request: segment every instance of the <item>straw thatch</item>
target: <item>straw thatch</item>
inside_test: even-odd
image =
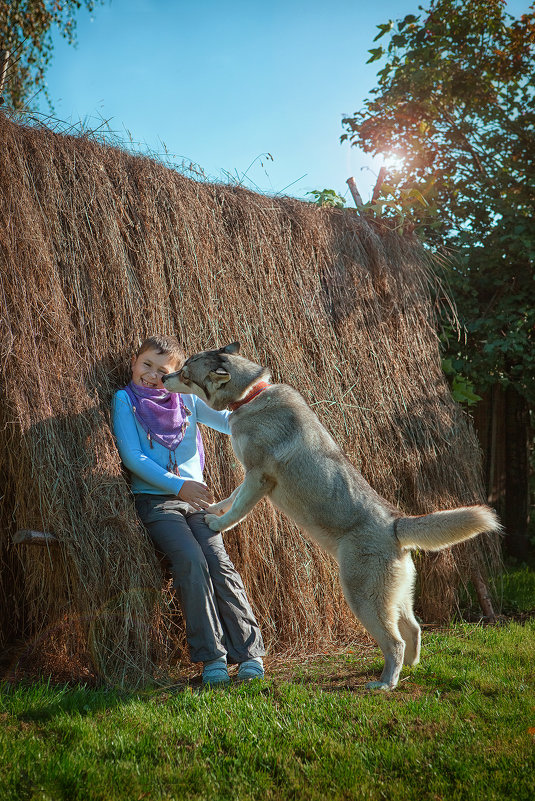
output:
[[[112,392],[126,381],[128,359],[143,336],[157,332],[178,334],[189,353],[240,339],[243,354],[271,367],[275,378],[297,387],[374,488],[409,514],[480,501],[479,447],[465,416],[453,402],[442,374],[432,316],[426,259],[416,242],[376,228],[351,211],[327,210],[289,198],[270,198],[237,187],[195,182],[151,160],[82,138],[16,124],[0,113],[0,163],[1,333],[0,474],[4,482],[0,510],[0,637],[37,641],[41,653],[53,648],[81,670],[97,671],[109,680],[134,683],[182,653],[183,641],[171,594],[162,591],[162,572],[137,518],[108,425]],[[341,596],[333,562],[263,501],[244,525],[226,535],[228,549],[243,577],[271,652],[319,650],[353,639],[359,631]],[[476,542],[421,560],[420,612],[426,619],[446,619],[452,612],[460,579],[496,561],[496,540],[478,538]],[[207,478],[217,498],[227,494],[241,477],[226,437],[209,434]],[[11,534],[22,527],[52,533],[60,540],[59,548],[12,546]]]

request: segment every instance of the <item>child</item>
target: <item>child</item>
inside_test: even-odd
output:
[[[214,411],[196,396],[173,394],[166,391],[161,379],[163,375],[179,370],[186,358],[176,337],[153,336],[145,340],[132,360],[132,379],[126,387],[115,394],[112,407],[112,425],[121,459],[131,475],[131,485],[137,512],[157,549],[170,561],[175,589],[180,599],[186,623],[186,634],[192,661],[204,663],[202,678],[203,684],[212,685],[229,683],[227,660],[239,663],[238,679],[263,678],[263,641],[239,575],[226,552],[221,534],[211,531],[204,521],[203,511],[214,501],[203,480],[204,455],[198,422],[224,433],[229,434],[228,412]]]

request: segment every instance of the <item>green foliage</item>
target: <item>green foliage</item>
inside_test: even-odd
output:
[[[454,365],[452,358],[442,359],[442,367],[444,374],[450,379],[452,394],[455,400],[459,403],[472,406],[482,399],[475,392],[472,382],[459,372],[463,366],[463,362],[459,361]]]
[[[507,613],[516,614],[535,611],[535,572],[525,565],[524,567],[510,570],[506,572],[499,578],[494,581],[493,591],[496,597],[501,600],[503,610]]]
[[[39,90],[43,89],[50,105],[50,100],[46,91],[45,74],[51,60],[53,50],[52,29],[57,27],[70,44],[76,44],[75,33],[76,27],[75,14],[84,6],[90,11],[94,10],[96,4],[103,0],[0,0],[0,48],[11,52],[12,56],[8,67],[7,80],[3,92],[4,99],[15,109],[23,108]]]
[[[481,391],[491,383],[513,384],[532,406],[535,402],[535,225],[535,157],[535,14],[532,9],[516,20],[506,12],[504,0],[433,0],[418,13],[380,25],[376,40],[388,37],[387,43],[371,50],[371,61],[384,58],[377,85],[361,111],[343,121],[347,132],[342,136],[369,153],[398,155],[404,159],[396,189],[398,198],[431,180],[438,215],[415,221],[430,245],[448,248],[449,264],[447,279],[467,338],[461,342],[445,335],[446,357],[463,362],[462,374]]]
[[[363,205],[361,212],[373,218],[378,218],[391,221],[395,230],[401,234],[414,232],[421,233],[441,227],[442,223],[439,217],[434,188],[435,181],[433,177],[424,183],[408,185],[404,180],[402,173],[393,170],[389,176],[389,182],[381,185],[377,198]]]
[[[456,302],[460,320],[466,335],[459,340],[445,322],[441,337],[446,353],[455,361],[463,365],[462,370],[478,388],[478,392],[484,392],[491,386],[498,383],[505,387],[513,384],[532,406],[535,401],[535,281],[531,270],[523,270],[503,253],[502,259],[493,259],[492,238],[489,236],[485,245],[471,247],[470,252],[458,254],[456,266],[449,268],[448,277],[451,292]]]
[[[314,202],[320,206],[335,207],[342,208],[345,204],[345,198],[336,193],[334,189],[325,189],[321,190],[312,190],[306,194],[314,196]]]

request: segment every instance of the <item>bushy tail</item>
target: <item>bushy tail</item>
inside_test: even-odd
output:
[[[397,521],[396,532],[398,540],[402,547],[414,549],[437,551],[473,537],[480,533],[498,531],[502,529],[494,510],[482,505],[476,505],[445,511],[441,511],[418,517],[402,517]]]

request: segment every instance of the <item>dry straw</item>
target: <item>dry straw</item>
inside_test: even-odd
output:
[[[151,160],[91,140],[16,124],[0,113],[1,390],[0,417],[2,495],[0,510],[0,633],[5,643],[17,638],[39,644],[35,651],[60,654],[74,675],[96,673],[107,680],[132,686],[184,655],[183,633],[172,596],[163,586],[161,569],[137,520],[108,423],[111,394],[126,381],[128,360],[141,338],[155,332],[178,334],[189,353],[240,339],[243,354],[271,367],[275,379],[297,387],[348,455],[378,492],[410,514],[481,501],[479,446],[464,414],[453,402],[441,372],[433,320],[427,259],[416,242],[374,227],[351,211],[327,210],[292,199],[261,196],[240,188],[194,181]],[[332,561],[264,501],[245,523],[225,536],[229,551],[242,575],[271,653],[314,652],[354,640],[360,632],[343,600]],[[455,550],[420,559],[419,610],[426,620],[443,620],[452,614],[460,579],[497,567],[497,540],[483,537]],[[227,438],[209,433],[207,479],[217,498],[227,494],[241,478]],[[61,543],[58,549],[11,545],[11,535],[22,527],[54,533]]]

